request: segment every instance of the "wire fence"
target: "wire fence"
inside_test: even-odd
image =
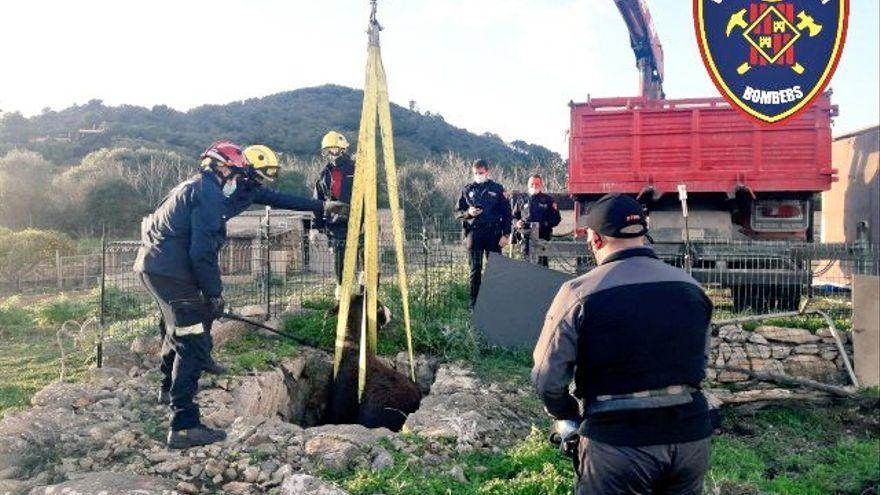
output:
[[[878,246],[865,244],[820,244],[781,242],[753,242],[707,241],[688,245],[656,243],[654,247],[660,259],[687,270],[703,284],[716,306],[716,315],[791,311],[808,297],[837,320],[841,328],[849,328],[852,311],[850,289],[852,276],[878,274]],[[336,252],[342,248],[333,239],[309,239],[304,228],[283,224],[285,228],[273,228],[270,217],[258,230],[231,238],[219,255],[225,298],[233,309],[274,316],[332,306],[336,284]],[[132,269],[140,245],[139,241],[104,242],[100,253],[50,260],[23,283],[29,292],[64,292],[68,295],[84,294],[101,295],[96,316],[106,329],[106,339],[124,339],[141,332],[154,332],[158,314],[155,304]],[[412,321],[419,325],[442,329],[471,323],[468,305],[468,256],[458,230],[408,232],[404,246]],[[589,271],[596,265],[583,240],[549,241],[529,240],[529,255],[523,254],[523,243],[503,249],[505,255],[536,263],[545,261],[551,269],[575,275]],[[394,309],[399,309],[399,294],[395,253],[391,238],[380,238],[381,297]]]

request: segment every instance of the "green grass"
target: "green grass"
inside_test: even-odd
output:
[[[33,394],[49,383],[58,379],[60,370],[60,353],[56,342],[54,329],[23,327],[3,327],[0,333],[0,389],[0,418],[7,412],[27,407]],[[89,364],[91,356],[75,349],[70,339],[65,339],[65,348],[68,355],[66,363],[68,379],[76,379],[82,376]]]
[[[453,456],[452,461],[436,466],[427,466],[422,460],[428,452],[424,442],[413,456],[408,458],[405,454],[393,451],[394,465],[384,470],[360,469],[350,473],[324,474],[354,495],[370,495],[381,492],[387,495],[462,495],[471,494],[494,495],[562,495],[571,493],[572,474],[571,463],[547,443],[542,432],[534,428],[526,437],[508,448],[501,454],[472,453]],[[467,482],[462,482],[450,473],[454,465],[461,467]]]
[[[880,485],[880,426],[877,409],[861,410],[851,406],[842,405],[833,407],[771,408],[752,414],[729,414],[724,421],[724,432],[713,441],[712,467],[707,479],[707,487],[725,487],[733,493],[754,492],[780,494],[860,494],[872,488],[877,492]]]

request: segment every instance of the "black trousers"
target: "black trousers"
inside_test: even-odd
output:
[[[170,392],[172,417],[170,426],[172,430],[182,430],[200,425],[200,410],[194,400],[198,389],[198,381],[205,366],[209,364],[212,345],[210,334],[212,320],[208,315],[207,305],[202,302],[202,294],[195,285],[167,277],[145,274],[140,274],[143,284],[156,301],[161,313],[159,328],[163,341],[161,355],[162,389]]]
[[[476,302],[481,285],[483,264],[483,260],[487,257],[489,252],[501,253],[501,248],[498,243],[501,237],[501,232],[493,229],[476,229],[466,233],[465,242],[468,252],[470,272],[469,276],[470,282],[470,307],[473,308]]]
[[[330,246],[334,256],[334,271],[336,276],[337,284],[341,285],[343,277],[344,262],[345,252],[347,244],[346,233],[342,232],[340,237],[329,237]],[[356,258],[357,262],[355,274],[363,267],[363,236],[361,236],[359,242],[358,250]]]
[[[704,475],[709,467],[710,449],[710,438],[689,442],[638,447],[615,446],[581,437],[576,469],[578,476],[575,495],[613,495],[622,494],[645,495],[698,495],[702,493]]]

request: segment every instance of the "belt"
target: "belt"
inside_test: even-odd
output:
[[[673,385],[665,387],[623,394],[605,395],[600,395],[596,397],[586,406],[585,411],[587,415],[613,411],[648,409],[668,407],[690,403],[694,400],[691,395],[699,389],[686,385]]]

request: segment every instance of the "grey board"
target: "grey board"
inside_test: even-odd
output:
[[[484,337],[489,344],[509,348],[533,349],[537,342],[543,323],[545,315],[561,285],[566,281],[572,279],[570,275],[545,268],[539,265],[511,259],[496,253],[490,253],[473,315],[474,326]]]

